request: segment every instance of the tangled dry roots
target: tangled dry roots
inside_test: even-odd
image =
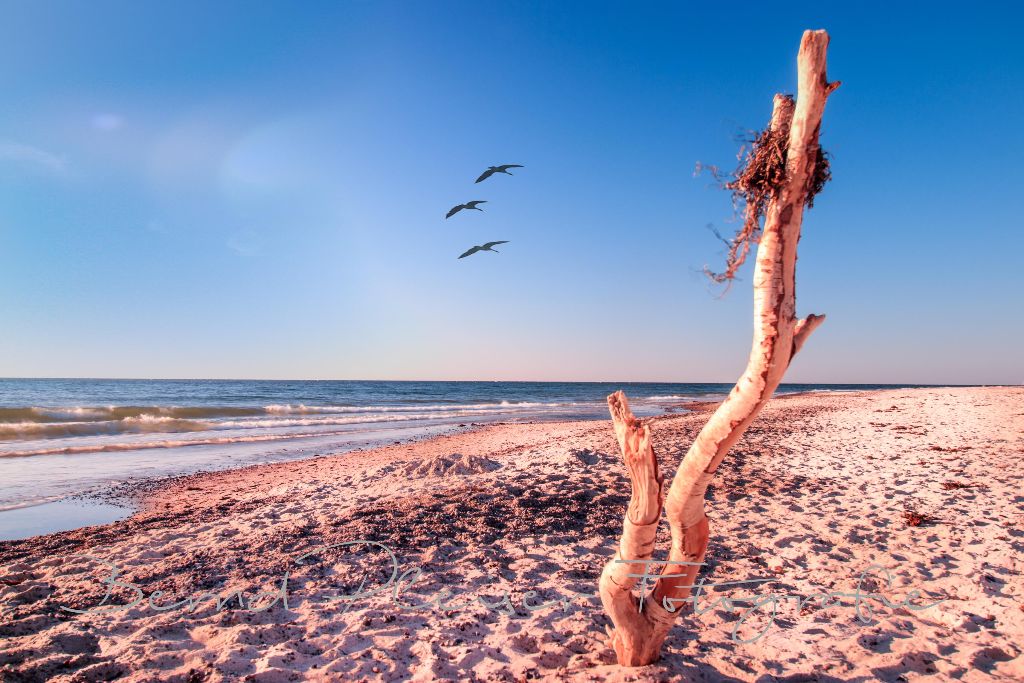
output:
[[[709,170],[723,189],[731,192],[735,211],[743,213],[743,224],[731,240],[727,240],[718,233],[714,233],[729,247],[725,270],[717,273],[705,267],[704,271],[715,283],[725,283],[734,280],[737,272],[748,256],[751,245],[757,243],[761,234],[761,223],[771,199],[775,197],[785,182],[789,132],[787,128],[775,130],[769,128],[754,135],[752,140],[739,151],[740,165],[731,175],[723,177],[716,167],[698,165],[697,170]],[[819,146],[816,156],[815,168],[808,182],[806,201],[808,207],[812,207],[814,198],[831,178],[830,163],[827,155]]]
[[[821,192],[826,184],[831,180],[831,175],[830,162],[827,154],[819,145],[817,152],[814,170],[810,179],[806,201],[808,207],[813,207],[814,197]]]

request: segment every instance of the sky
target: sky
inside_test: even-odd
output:
[[[3,2],[0,13],[0,377],[62,377],[569,380],[732,382],[747,364],[752,326],[750,267],[725,294],[700,272],[723,264],[724,248],[708,228],[734,231],[730,197],[694,171],[696,161],[733,168],[742,135],[767,123],[774,93],[796,91],[795,57],[803,29],[829,30],[829,77],[844,83],[828,100],[820,141],[831,156],[833,180],[805,215],[797,275],[797,313],[829,316],[790,367],[786,382],[944,383],[1024,383],[1024,223],[1017,202],[1024,179],[1024,41],[1018,39],[1024,8],[994,3],[841,3],[361,2]],[[513,175],[472,182],[488,164],[522,163]],[[499,251],[457,260],[465,248],[493,240],[509,240]],[[483,210],[443,219],[451,205],[484,199]]]

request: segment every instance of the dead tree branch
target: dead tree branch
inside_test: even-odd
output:
[[[668,563],[648,596],[640,602],[632,593],[637,578],[652,555],[661,506],[662,481],[650,440],[650,429],[632,417],[622,391],[608,397],[615,431],[628,469],[633,491],[616,558],[605,567],[600,583],[601,599],[614,625],[610,640],[621,665],[636,666],[655,662],[666,637],[687,599],[708,545],[709,527],[704,508],[705,492],[717,468],[777,388],[792,360],[810,335],[824,320],[824,316],[795,317],[795,271],[803,212],[821,176],[820,125],[827,97],[839,85],[826,80],[826,52],[829,40],[826,31],[806,31],[798,55],[798,98],[776,95],[769,132],[785,136],[785,172],[777,178],[764,212],[765,219],[758,243],[754,275],[754,337],[747,368],[723,403],[717,408],[684,457],[663,503],[672,538]]]

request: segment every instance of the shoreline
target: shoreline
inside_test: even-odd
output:
[[[18,680],[71,680],[147,669],[146,679],[284,680],[295,670],[306,679],[425,680],[449,679],[658,680],[810,674],[826,665],[838,676],[883,678],[936,674],[945,681],[977,668],[1006,681],[1021,676],[1023,517],[1014,498],[1024,478],[1024,388],[929,388],[775,396],[728,457],[707,496],[712,538],[705,573],[709,582],[765,577],[786,593],[852,592],[857,574],[874,562],[892,570],[897,597],[914,588],[939,605],[919,613],[876,606],[875,623],[867,626],[841,605],[795,613],[784,606],[761,640],[743,645],[729,638],[738,617],[717,605],[699,616],[684,616],[673,631],[661,663],[628,672],[613,665],[603,641],[604,616],[592,595],[601,566],[613,555],[630,491],[608,421],[489,424],[412,443],[142,482],[133,489],[142,509],[124,521],[0,544],[2,598],[15,604],[0,620],[0,632],[11,639],[0,669]],[[104,597],[100,568],[79,558],[85,552],[116,563],[124,579],[148,595],[185,596],[204,590],[273,591],[286,571],[297,604],[256,613],[204,603],[189,613],[157,612],[144,605],[106,614],[60,615],[59,605],[87,609]],[[322,606],[319,598],[353,591],[363,570],[382,583],[387,576],[379,551],[328,546],[362,539],[388,544],[405,570],[421,567],[421,581],[402,588],[400,601],[430,604],[446,586],[497,603],[503,591],[510,597],[513,615],[471,601],[457,609],[401,610],[386,592],[341,606]],[[650,417],[657,451],[669,477],[715,403],[686,403],[691,412]],[[332,567],[295,565],[296,557],[322,551]],[[571,604],[530,611],[529,604],[560,599]],[[908,511],[936,519],[908,527]],[[664,552],[668,529],[663,524],[657,541]]]
[[[352,453],[376,451],[387,445],[354,446],[350,449],[283,459],[277,461],[252,463],[215,469],[206,469],[162,476],[131,478],[51,500],[35,501],[0,509],[0,543],[25,540],[35,536],[68,532],[123,520],[145,509],[147,495],[184,478],[191,478],[319,458],[343,457]],[[9,512],[21,516],[21,511],[66,506],[70,516],[78,512],[72,508],[77,505],[83,507],[97,507],[120,508],[123,512],[117,516],[103,515],[110,518],[92,524],[68,525],[63,519],[54,524],[54,529],[23,537],[5,537],[4,531],[9,525],[4,523]],[[477,422],[446,426],[441,434],[423,433],[393,441],[388,446],[419,443],[455,433],[465,433],[488,427],[563,423],[587,423],[602,422],[601,418],[582,418],[575,420],[548,420]],[[651,419],[712,410],[720,401],[691,400],[665,406],[663,413],[646,419]],[[780,394],[777,398],[814,394],[816,389]],[[827,393],[857,393],[856,390],[834,390]]]
[[[340,457],[357,450],[372,450],[387,445],[416,443],[465,429],[465,425],[440,425],[410,429],[398,429],[395,434],[372,438],[363,445],[354,445],[348,450],[337,450],[321,454],[311,453],[291,457],[278,455],[274,460],[268,455],[258,457],[255,462],[243,463],[222,462],[218,467],[205,466],[194,470],[188,467],[182,467],[186,471],[163,475],[130,477],[92,486],[87,489],[49,499],[35,500],[0,508],[0,543],[12,540],[25,540],[26,537],[6,537],[7,532],[14,522],[8,522],[9,512],[19,517],[24,511],[40,508],[44,510],[62,506],[67,507],[70,514],[74,514],[73,505],[86,507],[109,506],[123,508],[126,512],[118,517],[110,517],[109,522],[124,519],[142,508],[145,492],[154,490],[181,477],[227,472],[269,465],[326,457]],[[72,517],[56,521],[52,529],[39,532],[45,534],[73,531],[88,525],[71,525]],[[378,433],[372,430],[368,435]],[[506,424],[501,421],[493,424]]]
[[[132,391],[116,385],[100,389],[92,402],[83,395],[67,396],[65,407],[52,407],[41,395],[19,407],[0,407],[0,489],[0,539],[23,538],[14,524],[4,525],[5,512],[43,505],[66,506],[77,500],[87,500],[122,482],[171,477],[196,472],[235,469],[253,464],[319,457],[365,446],[375,446],[430,437],[471,421],[486,423],[607,419],[603,398],[578,396],[580,384],[556,385],[556,389],[533,389],[529,397],[520,392],[513,400],[500,400],[491,387],[475,389],[476,395],[467,402],[450,402],[438,394],[435,401],[413,401],[389,406],[387,399],[375,394],[361,397],[379,405],[350,404],[337,394],[354,391],[347,385],[314,395],[320,403],[294,402],[295,396],[285,396],[292,383],[276,388],[276,396],[243,405],[216,404],[216,397],[204,395],[201,404],[150,404],[152,396],[134,396]],[[644,393],[633,401],[634,412],[641,417],[678,412],[689,403],[723,400],[727,385],[686,385],[637,383]],[[781,387],[777,397],[822,391],[854,392],[903,386],[794,384]],[[482,410],[510,413],[503,417],[472,415]],[[74,528],[69,523],[56,528],[33,530],[41,534]],[[535,385],[528,383],[498,383],[502,387]],[[39,438],[10,440],[12,434],[26,438],[33,433]],[[340,405],[325,405],[332,398],[342,399]],[[443,420],[443,413],[452,410],[455,417]],[[39,393],[41,387],[33,386],[27,391]],[[344,426],[344,434],[332,432]]]
[[[323,453],[305,453],[301,455],[268,460],[266,455],[250,463],[228,463],[218,467],[206,467],[163,475],[132,477],[94,486],[82,491],[42,500],[35,500],[0,508],[0,542],[25,540],[33,536],[74,531],[80,528],[123,520],[145,507],[145,494],[184,477],[193,477],[311,459],[341,457],[354,452],[374,451],[388,446],[414,444],[447,435],[471,431],[490,426],[507,426],[569,422],[591,423],[603,421],[603,417],[582,416],[574,419],[549,419],[468,421],[409,428],[397,428],[395,433],[364,440],[365,436],[377,434],[379,430],[372,430],[352,441],[349,448],[340,450],[340,445]],[[51,509],[66,508],[67,514],[62,518],[50,515],[52,523],[31,536],[13,535],[12,529],[22,521],[26,510],[38,509],[46,515]],[[665,405],[659,416],[674,415],[717,405],[718,401],[694,400]],[[112,516],[111,511],[95,516],[95,523],[75,525],[74,521],[81,511],[87,519],[93,519],[87,508],[121,508],[121,514]],[[77,504],[82,510],[74,509]]]

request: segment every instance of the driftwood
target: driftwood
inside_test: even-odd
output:
[[[767,206],[754,269],[754,336],[747,368],[724,402],[717,408],[684,457],[663,500],[664,480],[651,444],[650,428],[635,418],[622,391],[607,397],[614,427],[632,485],[632,496],[625,516],[623,531],[615,558],[606,565],[600,579],[600,596],[615,629],[608,631],[620,665],[639,666],[655,662],[670,629],[686,603],[708,545],[709,527],[704,508],[705,493],[716,469],[777,388],[793,358],[811,334],[824,320],[823,314],[795,318],[795,270],[802,218],[819,154],[819,130],[826,99],[839,84],[826,81],[826,52],[829,40],[826,31],[806,31],[798,55],[798,92],[796,102],[790,96],[776,95],[770,126],[788,136],[785,177]],[[638,599],[633,590],[642,575],[655,573],[650,564],[662,508],[670,524],[672,540],[668,559],[649,594]]]

